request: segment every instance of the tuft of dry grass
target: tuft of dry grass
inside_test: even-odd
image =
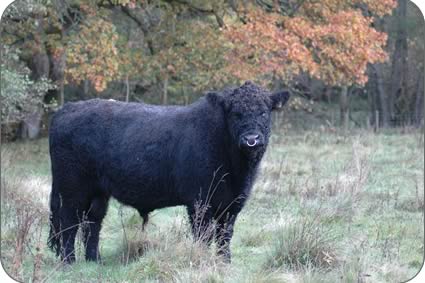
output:
[[[168,228],[164,231],[159,231],[146,237],[146,239],[142,245],[136,245],[138,250],[142,249],[144,253],[143,258],[139,258],[140,263],[138,272],[145,277],[156,280],[163,281],[188,282],[204,282],[219,276],[219,268],[224,265],[221,259],[215,253],[213,249],[209,249],[205,243],[199,240],[193,241],[189,235],[188,231],[175,231],[176,227],[182,228],[183,225]]]
[[[155,281],[166,282],[222,282],[221,271],[226,266],[222,258],[215,253],[215,251],[208,246],[207,241],[212,238],[215,229],[214,222],[201,230],[199,222],[204,220],[202,216],[206,210],[205,205],[200,205],[197,211],[194,223],[195,227],[200,234],[194,239],[192,235],[192,228],[189,224],[188,217],[174,217],[172,221],[163,226],[156,226],[152,229],[152,223],[143,232],[140,227],[128,226],[123,218],[121,221],[123,232],[123,243],[118,254],[121,254],[121,262],[126,265],[133,266],[132,271],[137,277]],[[155,222],[155,214],[150,220]],[[125,217],[122,213],[119,217]]]
[[[27,144],[23,142],[22,146],[14,150],[6,149],[2,148],[1,155],[1,190],[2,236],[1,238],[3,262],[12,276],[17,279],[26,281],[29,279],[33,282],[38,282],[42,281],[42,269],[45,259],[44,251],[46,248],[44,235],[48,227],[48,199],[50,188],[50,178],[46,176],[35,176],[21,171],[17,165],[17,161],[23,160],[32,154],[31,151],[39,152],[36,146],[32,148]],[[25,263],[30,266],[31,271],[26,271]]]
[[[284,268],[289,268],[298,270],[309,267],[315,267],[323,269],[328,269],[334,266],[338,263],[338,249],[335,231],[321,223],[320,219],[317,215],[316,217],[304,217],[301,221],[291,222],[278,229],[275,233],[275,238],[268,258],[266,262],[266,267],[271,269]]]
[[[31,180],[14,176],[9,176],[3,172],[1,181],[2,217],[2,246],[12,246],[12,249],[3,250],[2,256],[9,260],[5,260],[6,264],[10,264],[9,268],[12,275],[19,279],[23,279],[23,263],[29,255],[33,261],[33,271],[32,278],[37,281],[40,277],[40,269],[43,258],[41,251],[44,245],[42,237],[42,232],[47,225],[48,211],[43,199],[37,191],[40,184],[44,184],[44,180]],[[8,164],[8,155],[4,154],[2,160],[2,164]]]

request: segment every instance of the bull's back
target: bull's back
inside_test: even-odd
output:
[[[88,101],[67,104],[55,114],[52,120],[50,134],[50,147],[53,171],[58,170],[63,171],[63,162],[74,163],[73,170],[79,170],[95,181],[97,186],[111,194],[122,202],[135,206],[148,206],[157,207],[178,204],[178,193],[175,189],[176,179],[183,180],[185,177],[177,167],[185,166],[191,162],[179,162],[178,154],[185,150],[185,156],[189,156],[202,142],[197,141],[197,136],[206,137],[198,131],[196,121],[200,121],[200,116],[191,114],[191,109],[187,107],[167,107],[99,100]],[[188,178],[193,179],[192,172],[186,172]],[[149,199],[149,203],[144,202]]]

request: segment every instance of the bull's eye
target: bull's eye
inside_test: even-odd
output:
[[[267,115],[266,111],[265,113],[264,111],[261,115],[262,117],[266,117]]]

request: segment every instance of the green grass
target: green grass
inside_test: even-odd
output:
[[[50,167],[46,139],[28,143],[10,143],[2,146],[2,222],[1,253],[3,266],[13,277],[26,281],[69,282],[131,282],[135,281],[162,282],[399,282],[408,280],[418,272],[423,263],[424,221],[424,155],[423,132],[393,130],[377,134],[365,131],[357,131],[344,136],[337,132],[315,131],[298,132],[292,131],[274,135],[261,167],[252,195],[237,221],[232,245],[233,261],[229,266],[214,255],[214,251],[192,241],[184,208],[178,207],[154,211],[146,230],[142,232],[142,222],[136,211],[113,201],[104,222],[101,237],[102,264],[88,263],[83,260],[81,242],[77,247],[77,263],[71,266],[63,266],[46,247],[48,210],[47,206],[50,187]],[[22,257],[16,254],[22,245]]]

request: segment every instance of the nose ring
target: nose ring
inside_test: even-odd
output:
[[[254,140],[254,144],[253,142],[252,145],[248,139],[247,144],[250,148],[251,147],[255,146],[257,144],[257,140]]]

